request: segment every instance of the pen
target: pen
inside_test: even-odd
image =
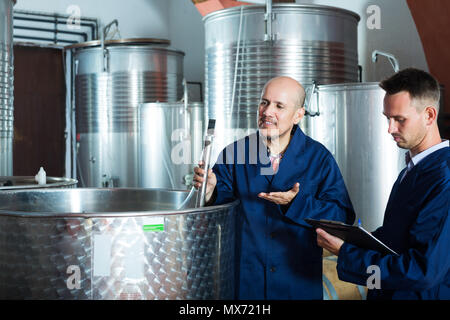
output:
[[[358,227],[361,227],[361,221],[362,220],[358,219]]]

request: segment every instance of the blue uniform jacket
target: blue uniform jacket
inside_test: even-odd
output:
[[[362,249],[346,243],[342,246],[339,254],[337,270],[340,279],[358,284],[365,285],[368,278],[373,273],[366,273],[369,265],[377,265],[380,269],[380,289],[369,290],[368,299],[450,299],[450,222],[449,217],[450,185],[450,175],[449,164],[450,148],[447,147],[434,152],[422,160],[409,172],[400,184],[400,177],[404,174],[403,169],[394,185],[388,202],[382,227],[375,230],[374,235],[397,252],[401,256],[383,255],[375,251]]]
[[[322,249],[316,245],[316,232],[305,222],[303,218],[328,219],[353,223],[355,214],[339,169],[330,152],[321,144],[304,135],[299,126],[294,126],[290,143],[282,159],[277,174],[273,174],[266,148],[258,133],[249,136],[230,145],[222,151],[213,170],[217,178],[215,204],[228,202],[237,198],[241,201],[238,214],[236,229],[237,259],[236,264],[236,299],[322,299]],[[296,182],[300,182],[300,191],[289,206],[281,206],[258,197],[259,192],[287,191],[293,187]]]

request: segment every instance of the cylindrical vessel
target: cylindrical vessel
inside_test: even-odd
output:
[[[69,47],[73,52],[75,80],[76,131],[79,145],[77,155],[77,170],[81,186],[98,187],[138,187],[138,174],[136,169],[138,165],[138,129],[137,108],[140,103],[153,102],[177,102],[183,97],[183,65],[184,53],[167,47],[168,40],[142,39],[107,40],[103,45],[98,41],[79,44]]]
[[[139,149],[138,186],[146,188],[187,189],[192,180],[193,169],[200,159],[202,148],[203,135],[205,127],[205,111],[202,103],[188,103],[187,107],[184,103],[147,103],[139,105],[139,122],[138,139]]]
[[[13,174],[13,140],[14,128],[13,124],[14,112],[14,108],[13,104],[14,96],[13,92],[14,84],[13,46],[13,7],[16,2],[15,0],[0,0],[0,176],[4,175],[7,176]]]
[[[401,169],[405,167],[404,158],[405,150],[398,148],[388,131],[388,123],[383,113],[383,100],[386,92],[379,87],[378,83],[351,83],[347,84],[327,85],[318,86],[312,100],[311,108],[320,113],[316,117],[305,117],[306,134],[312,138],[324,144],[333,154],[338,164],[342,174],[357,216],[361,221],[363,227],[371,231],[382,225],[385,210],[391,189]]]
[[[46,177],[46,184],[40,185],[36,182],[34,176],[0,176],[0,191],[8,190],[27,189],[53,188],[76,188],[78,182],[76,179],[55,177]]]
[[[225,205],[183,210],[176,209],[187,196],[187,192],[152,189],[49,189],[45,190],[11,191],[0,192],[0,254],[4,263],[0,263],[0,299],[228,299],[233,299],[234,287],[234,227],[236,202]]]
[[[352,12],[337,8],[324,6],[291,4],[274,4],[272,11],[272,41],[265,41],[265,6],[243,6],[217,11],[204,17],[205,31],[205,100],[209,118],[217,119],[216,128],[217,135],[216,146],[219,150],[229,143],[255,130],[257,126],[256,118],[259,101],[264,84],[273,77],[282,75],[293,77],[305,86],[315,82],[319,84],[327,84],[358,81],[357,28],[359,16]]]

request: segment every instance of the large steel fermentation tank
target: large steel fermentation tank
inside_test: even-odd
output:
[[[72,52],[75,77],[75,96],[77,151],[77,172],[81,186],[94,187],[138,187],[138,142],[139,138],[137,112],[139,104],[150,102],[177,102],[183,97],[183,67],[184,53],[169,47],[167,40],[151,39],[121,39],[123,40],[95,41],[68,47]]]
[[[234,224],[237,201],[224,205],[182,210],[177,209],[189,192],[157,189],[85,189],[56,189],[0,192],[0,299],[230,299],[234,298]]]
[[[205,110],[202,103],[195,102],[193,103],[147,103],[139,105],[138,112],[139,125],[138,138],[139,147],[138,154],[139,163],[137,170],[139,174],[138,185],[143,188],[161,188],[181,190],[188,188],[192,182],[194,166],[198,164],[201,156],[206,117]]]
[[[272,8],[271,35],[266,35],[265,6],[241,6],[214,12],[204,17],[205,33],[205,101],[209,118],[216,118],[216,155],[221,148],[255,130],[257,125],[256,118],[259,101],[264,84],[273,77],[283,75],[293,77],[306,87],[312,84],[328,84],[358,81],[357,27],[360,17],[353,12],[333,7],[313,5],[287,4],[275,4]]]
[[[14,128],[13,123],[14,113],[13,96],[14,78],[13,51],[13,7],[16,2],[15,0],[0,0],[0,176],[9,176],[13,174],[13,140]]]
[[[315,117],[305,117],[304,121],[308,123],[308,135],[325,145],[333,154],[341,171],[357,216],[361,220],[362,226],[371,231],[382,225],[386,206],[391,189],[401,169],[405,167],[404,158],[405,150],[398,148],[392,137],[388,132],[388,123],[386,117],[382,114],[385,91],[379,87],[378,83],[347,83],[349,84],[322,85],[317,87],[311,99],[311,108],[319,115]]]

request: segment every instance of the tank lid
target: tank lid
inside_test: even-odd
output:
[[[140,45],[151,44],[166,45],[170,45],[170,40],[163,39],[149,38],[128,38],[130,39],[125,39],[107,40],[103,43],[108,46],[125,44],[128,45]],[[91,41],[80,43],[70,45],[65,47],[65,49],[69,49],[84,48],[101,46],[101,40],[94,40]]]
[[[343,14],[349,16],[353,16],[359,22],[361,17],[356,13],[352,11],[345,9],[331,6],[319,5],[300,4],[282,3],[272,4],[272,8],[275,14],[276,13],[281,11],[285,11],[291,14],[296,11],[303,12],[310,12],[338,14]],[[254,11],[265,10],[266,6],[256,5],[244,5],[244,6],[237,6],[225,9],[215,11],[203,17],[204,22],[217,16],[239,14],[241,7],[243,11]]]

